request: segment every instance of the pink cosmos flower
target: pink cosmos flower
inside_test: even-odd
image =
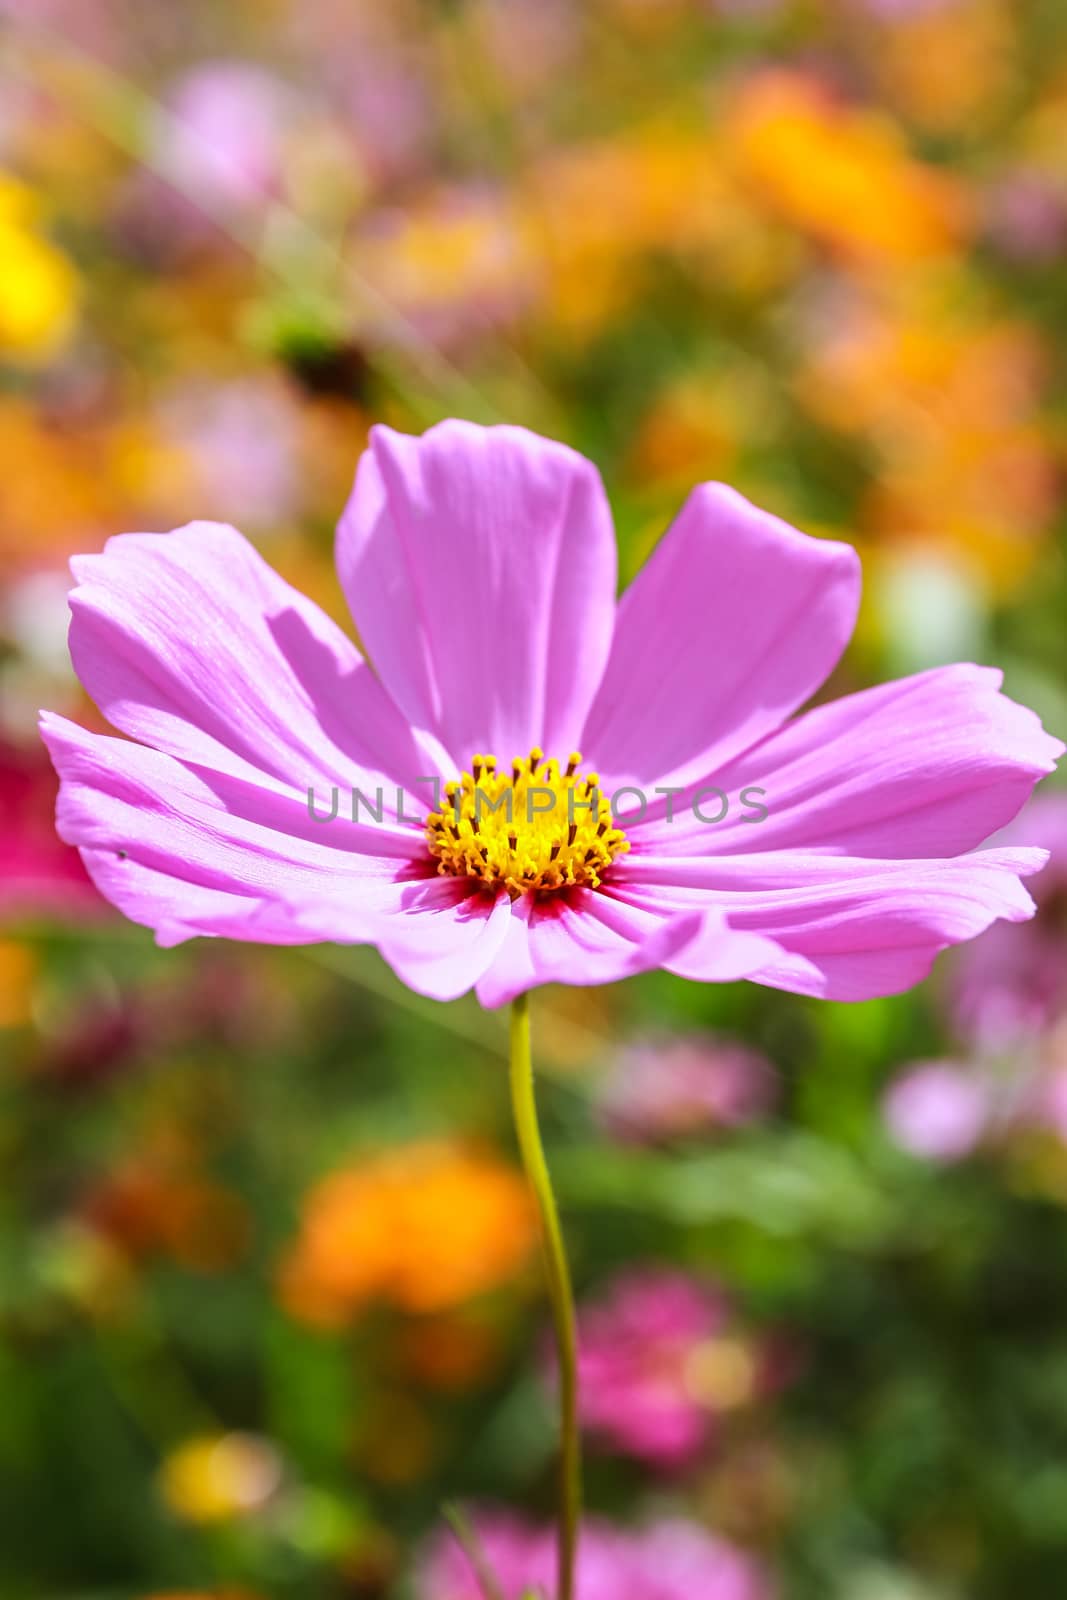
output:
[[[28,752],[0,740],[0,925],[26,917],[62,915],[66,917],[88,915],[106,910],[96,893],[76,852],[60,843],[49,821],[54,801],[55,779],[38,745]]]
[[[1063,1143],[1067,1143],[1067,1055],[1064,1051],[1067,1037],[1059,1041],[1059,1052],[1045,1067],[1029,1090],[1023,1105],[1023,1117],[1025,1125],[1048,1132]]]
[[[165,157],[192,185],[207,190],[213,200],[245,206],[268,196],[279,186],[285,133],[297,114],[293,91],[281,80],[251,63],[220,60],[201,63],[178,82],[173,95],[173,117],[177,120],[158,135]]]
[[[1000,695],[997,671],[966,664],[927,672],[794,715],[834,668],[855,623],[860,571],[851,547],[805,536],[720,485],[700,485],[618,605],[611,515],[596,468],[572,450],[519,429],[447,421],[417,439],[376,427],[338,531],[338,569],[366,654],[227,526],[197,522],[167,535],[125,534],[74,563],[70,652],[81,681],[125,740],[100,736],[46,713],[42,731],[62,779],[57,821],[104,895],[169,946],[200,934],[277,943],[372,942],[411,988],[444,1000],[474,987],[491,1007],[547,981],[599,984],[658,966],[704,982],[741,978],[826,998],[857,999],[899,991],[923,978],[940,949],[1034,910],[1020,879],[1044,864],[1040,848],[974,848],[1015,813],[1063,748],[1029,711]],[[762,822],[744,805],[720,805],[761,789]],[[328,822],[331,788],[345,800]],[[458,783],[441,798],[428,780]],[[478,817],[479,792],[497,809]]]
[[[894,1142],[913,1155],[937,1162],[955,1162],[971,1154],[981,1141],[994,1118],[992,1091],[977,1071],[953,1062],[938,1061],[915,1064],[894,1080],[882,1101],[886,1126]]]
[[[285,386],[239,379],[219,384],[190,382],[174,386],[160,405],[160,420],[165,436],[186,456],[186,477],[194,482],[189,501],[198,488],[224,507],[242,505],[244,516],[255,525],[278,526],[295,515],[301,483],[298,463],[300,415],[297,402]]]
[[[676,1519],[663,1520],[634,1532],[591,1517],[583,1526],[577,1572],[576,1600],[729,1600],[772,1600],[770,1579],[754,1559],[696,1525]],[[529,1593],[551,1594],[556,1580],[553,1531],[532,1526],[510,1513],[488,1510],[474,1517],[474,1527],[487,1563],[498,1580],[504,1600],[517,1600]],[[451,1535],[443,1535],[432,1544],[422,1564],[415,1591],[419,1600],[483,1600],[481,1588],[465,1553]]]
[[[1016,940],[1003,937],[1004,929],[993,929],[962,954],[953,971],[949,997],[954,1024],[969,1042],[989,1051],[1008,1050],[1039,1034],[1067,1012],[1067,796],[1056,790],[1039,795],[1005,831],[1003,842],[1013,846],[1038,846],[1051,852],[1050,869],[1037,881],[1037,916]]]
[[[619,1275],[600,1298],[582,1307],[579,1318],[580,1415],[584,1426],[620,1451],[665,1470],[689,1465],[713,1440],[722,1414],[753,1401],[771,1380],[769,1353],[737,1330],[732,1306],[725,1294],[684,1273],[663,1269],[636,1269]]]
[[[597,1111],[604,1126],[618,1138],[636,1142],[691,1135],[718,1129],[735,1128],[756,1120],[770,1110],[778,1090],[775,1069],[765,1056],[739,1042],[710,1035],[691,1034],[637,1039],[620,1051],[597,1096]]]
[[[1010,172],[988,190],[985,196],[985,220],[987,233],[999,250],[1015,262],[1053,263],[1061,257],[1067,236],[1067,199],[1062,182],[1038,169],[1021,168]]]

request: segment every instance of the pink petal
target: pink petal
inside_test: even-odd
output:
[[[135,859],[121,859],[113,852],[84,848],[80,853],[96,889],[131,920],[154,930],[157,945],[168,949],[195,937],[226,937],[243,941],[294,946],[310,942],[284,905],[269,897],[239,890],[227,891],[177,878],[172,872],[151,867]]]
[[[337,557],[340,577],[362,639],[381,677],[413,726],[437,734],[458,769],[468,768],[474,752],[489,751],[505,762],[537,745],[564,758],[574,746],[608,654],[614,612],[615,546],[609,509],[596,468],[568,448],[514,427],[485,428],[450,420],[416,438],[375,427],[338,530]]]
[[[610,659],[579,744],[608,786],[684,783],[707,773],[774,730],[820,686],[835,665],[852,632],[859,600],[859,565],[855,551],[846,545],[807,537],[720,484],[703,484],[690,495],[677,520],[621,600]]]
[[[470,989],[493,961],[506,936],[512,907],[506,892],[480,888],[472,892],[466,880],[443,876],[422,877],[394,881],[385,891],[362,897],[366,914],[361,935],[346,941],[336,930],[351,919],[351,891],[343,887],[291,905],[291,913],[308,940],[339,940],[343,942],[372,942],[406,986],[432,999],[451,1000]]]
[[[696,938],[703,940],[709,977],[724,982],[744,976],[781,954],[769,941],[727,930],[724,919],[715,915],[667,913],[630,903],[602,891],[577,890],[538,902],[526,896],[514,904],[506,938],[491,968],[477,986],[481,1004],[495,1008],[540,983],[557,982],[580,986],[608,983],[665,965]]]
[[[313,823],[297,800],[265,791],[245,780],[189,767],[170,756],[127,741],[97,735],[46,713],[41,730],[62,780],[57,818],[60,835],[78,846],[95,885],[132,920],[154,928],[159,943],[169,947],[200,934],[287,945],[317,942],[375,943],[409,988],[445,1000],[469,989],[491,962],[504,937],[511,907],[507,896],[471,895],[464,881],[421,876],[421,831],[347,822]]]
[[[436,771],[431,757],[420,750],[398,712],[353,644],[313,603],[281,579],[235,529],[220,524],[194,523],[169,534],[128,534],[109,539],[103,554],[77,557],[71,565],[79,585],[72,591],[71,655],[79,678],[112,724],[134,738],[177,757],[238,776],[270,779],[299,794],[315,783],[338,782],[371,790],[382,777],[405,783]]]
[[[841,855],[888,858],[946,856],[974,848],[1015,815],[1040,777],[1050,772],[1065,746],[1043,730],[1037,715],[998,692],[1002,674],[993,669],[962,664],[929,671],[843,698],[807,712],[707,780],[730,798],[731,810],[720,824],[700,825],[683,795],[676,798],[673,822],[647,823],[640,836],[658,852],[756,852],[809,849]],[[758,789],[768,816],[754,823],[739,798],[748,789]],[[722,803],[709,798],[702,802],[705,815],[714,816]]]
[[[453,999],[473,988],[496,959],[513,919],[511,904],[504,891],[494,897],[465,895],[455,881],[438,879],[408,888],[404,897],[404,916],[390,916],[377,941],[380,953],[403,983],[418,993],[442,1001]]]
[[[826,998],[854,1000],[898,992],[925,978],[936,955],[948,946],[973,937],[999,918],[1017,922],[1032,916],[1035,905],[1019,880],[1043,866],[1046,852],[1022,848],[986,850],[946,860],[924,858],[894,862],[782,850],[753,856],[639,856],[618,869],[616,891],[635,904],[668,915],[703,907],[726,914],[731,928],[760,933],[781,947],[784,956],[749,974],[753,981]],[[706,957],[699,938],[665,963],[669,970],[700,981],[706,977]]]
[[[56,826],[63,840],[78,847],[96,886],[131,919],[154,928],[161,944],[203,934],[287,943],[311,941],[291,908],[326,902],[337,909],[330,931],[316,935],[354,943],[373,936],[376,915],[400,906],[422,830],[342,822],[313,823],[302,797],[269,792],[249,781],[186,766],[172,757],[125,740],[92,734],[63,718],[45,713],[41,731],[61,779]]]

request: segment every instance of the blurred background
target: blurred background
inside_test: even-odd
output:
[[[198,515],[237,523],[288,578],[343,618],[331,557],[332,531],[371,421],[417,431],[443,415],[521,422],[574,444],[600,464],[616,511],[625,577],[637,569],[693,481],[719,477],[803,528],[857,542],[866,563],[865,609],[835,692],[955,658],[990,661],[1061,735],[1067,723],[1065,512],[1067,274],[1067,10],[1055,0],[233,0],[0,0],[0,1595],[4,1599],[473,1600],[477,1589],[441,1529],[443,1499],[466,1503],[513,1599],[546,1574],[553,1463],[552,1380],[534,1231],[509,1132],[502,1020],[469,1002],[436,1007],[404,992],[372,951],[192,945],[164,952],[102,904],[52,830],[54,783],[34,729],[41,705],[98,725],[65,654],[67,558],[127,529],[166,529]],[[541,990],[534,1011],[544,1114],[580,1291],[591,1520],[584,1600],[1058,1600],[1067,1574],[1067,791],[1051,782],[1012,830],[1061,853],[1037,884],[1039,918],[959,950],[914,994],[850,1007],[651,975],[606,991]]]

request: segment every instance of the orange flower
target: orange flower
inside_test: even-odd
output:
[[[89,1224],[118,1245],[131,1259],[163,1253],[193,1271],[223,1272],[244,1254],[248,1244],[250,1225],[247,1210],[239,1196],[180,1161],[169,1162],[158,1150],[150,1157],[135,1159],[111,1173],[106,1181],[86,1198],[85,1211]]]
[[[769,232],[762,218],[745,203],[726,174],[714,133],[700,120],[694,127],[651,120],[615,137],[554,149],[534,165],[520,188],[520,208],[530,256],[541,265],[545,295],[543,307],[554,329],[584,336],[594,335],[640,293],[647,259],[669,253],[689,269],[710,274],[714,280],[765,285],[779,267],[771,262]]]
[[[0,940],[0,1028],[19,1027],[28,1022],[32,1014],[31,1004],[32,986],[38,962],[29,946],[16,940],[4,938]]]
[[[373,1302],[384,1301],[410,1313],[434,1313],[453,1307],[510,1279],[525,1265],[535,1241],[535,1219],[523,1178],[496,1156],[445,1142],[417,1142],[386,1151],[325,1178],[306,1196],[301,1233],[281,1272],[282,1300],[296,1318],[323,1326],[339,1326]]]
[[[994,129],[1017,90],[1020,60],[1011,11],[1012,0],[957,0],[888,20],[870,51],[871,64],[888,99],[911,121],[934,133],[962,133],[971,138]]]
[[[1041,410],[1045,361],[1036,331],[1015,319],[959,311],[952,302],[966,303],[968,283],[953,282],[916,288],[891,303],[844,306],[833,336],[815,351],[797,383],[802,401],[821,422],[842,432],[864,435],[876,459],[877,475],[861,509],[865,529],[948,551],[977,577],[998,586],[1018,580],[1030,568],[1055,511],[1057,467],[1050,427]]]
[[[440,1391],[458,1393],[472,1388],[484,1380],[498,1364],[505,1330],[497,1323],[482,1316],[461,1312],[449,1312],[411,1320],[395,1342],[396,1354],[405,1373],[426,1387]]]
[[[797,74],[766,71],[747,83],[731,109],[725,131],[736,169],[754,197],[803,232],[855,261],[899,264],[949,253],[958,242],[966,224],[965,196],[956,181],[910,157],[900,129],[885,114],[836,104],[820,85]]]

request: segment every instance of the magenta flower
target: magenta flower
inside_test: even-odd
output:
[[[584,1523],[577,1573],[576,1600],[712,1600],[771,1600],[772,1586],[766,1574],[753,1558],[694,1524],[675,1519],[662,1520],[637,1531],[623,1530],[592,1517]],[[553,1594],[554,1570],[552,1531],[533,1526],[506,1512],[486,1511],[473,1520],[479,1544],[506,1600],[518,1600],[528,1593]],[[467,1557],[451,1535],[443,1535],[430,1546],[416,1584],[416,1600],[483,1600],[483,1593]]]
[[[56,781],[39,746],[27,753],[0,740],[0,924],[33,916],[90,915],[106,910],[88,879],[77,853],[59,842],[49,820]]]
[[[581,1308],[579,1318],[580,1418],[586,1429],[621,1452],[668,1471],[690,1464],[714,1440],[721,1415],[754,1401],[768,1387],[771,1375],[770,1353],[737,1329],[731,1303],[723,1293],[682,1272],[665,1269],[635,1269],[619,1275],[599,1298]]]
[[[663,542],[617,605],[612,520],[597,471],[574,451],[521,430],[447,421],[418,439],[375,428],[338,531],[338,571],[367,655],[227,526],[197,522],[167,535],[127,534],[75,562],[71,653],[81,681],[125,740],[100,736],[46,713],[42,730],[62,779],[57,824],[105,895],[168,946],[200,934],[282,943],[371,942],[410,987],[444,1000],[472,988],[492,1006],[545,982],[603,983],[658,966],[694,980],[750,980],[844,1000],[897,992],[923,978],[940,949],[1034,910],[1020,879],[1044,864],[1039,848],[974,848],[1014,814],[1063,748],[1029,711],[1001,696],[995,670],[967,665],[934,670],[794,715],[832,671],[853,629],[860,585],[856,553],[843,544],[806,537],[719,484],[695,489]],[[309,815],[308,789],[328,817],[332,788],[345,798],[333,822]],[[480,792],[496,810],[477,816]],[[430,779],[458,785],[441,796]]]

